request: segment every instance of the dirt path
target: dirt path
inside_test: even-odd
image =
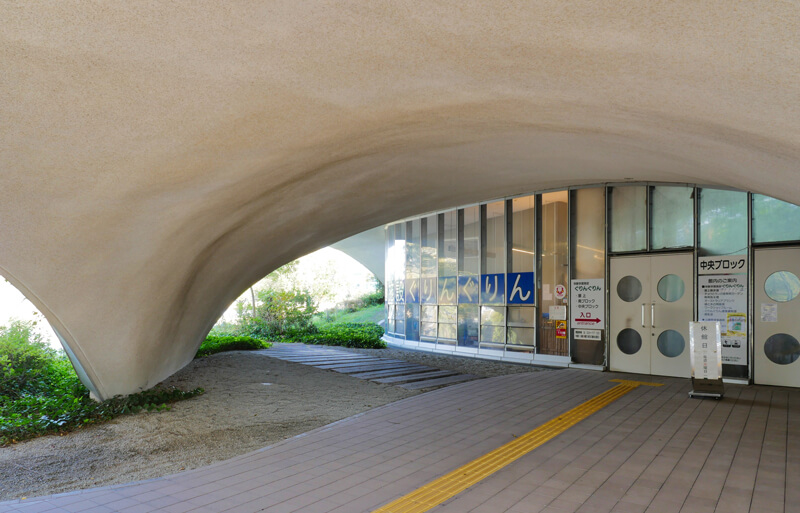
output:
[[[47,436],[0,449],[0,501],[154,478],[199,467],[258,449],[341,419],[419,393],[388,385],[383,385],[312,367],[278,360],[259,353],[229,352],[197,360],[164,382],[186,390],[201,386],[207,391],[203,396],[174,404],[170,411],[126,416],[62,436]],[[485,376],[536,370],[530,367],[394,350],[372,350],[371,354],[408,360]]]

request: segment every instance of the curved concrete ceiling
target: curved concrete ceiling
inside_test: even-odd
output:
[[[361,231],[409,215],[522,191],[628,179],[718,184],[762,192],[793,202],[800,194],[800,8],[794,2],[427,2],[240,2],[167,4],[159,2],[92,2],[76,1],[5,4],[0,32],[0,270],[40,308],[74,352],[101,398],[149,387],[186,364],[220,312],[246,287],[286,261]]]

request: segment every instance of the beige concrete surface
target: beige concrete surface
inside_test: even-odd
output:
[[[565,2],[258,1],[182,3],[71,1],[3,2],[0,20],[0,272],[32,300],[64,338],[102,398],[151,386],[186,364],[217,317],[246,287],[283,263],[343,238],[404,216],[514,193],[579,184],[632,179],[704,183],[737,187],[795,202],[800,194],[800,5],[771,1]]]

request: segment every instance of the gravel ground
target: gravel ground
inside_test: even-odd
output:
[[[174,404],[169,411],[129,415],[60,436],[46,436],[0,449],[0,501],[154,478],[196,468],[252,451],[364,411],[420,393],[358,379],[342,374],[276,359],[261,353],[236,351],[196,360],[163,383],[187,390],[202,386],[207,392],[202,396]],[[543,369],[521,365],[395,349],[373,350],[350,349],[350,351],[397,359],[486,377],[512,373],[538,371]]]

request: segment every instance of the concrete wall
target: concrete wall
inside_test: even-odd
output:
[[[472,2],[233,2],[197,4],[29,2],[3,6],[0,38],[0,270],[41,309],[73,351],[101,398],[150,387],[186,364],[221,311],[250,284],[293,258],[389,221],[427,211],[533,189],[632,179],[729,185],[796,202],[800,194],[800,7],[788,2]]]

